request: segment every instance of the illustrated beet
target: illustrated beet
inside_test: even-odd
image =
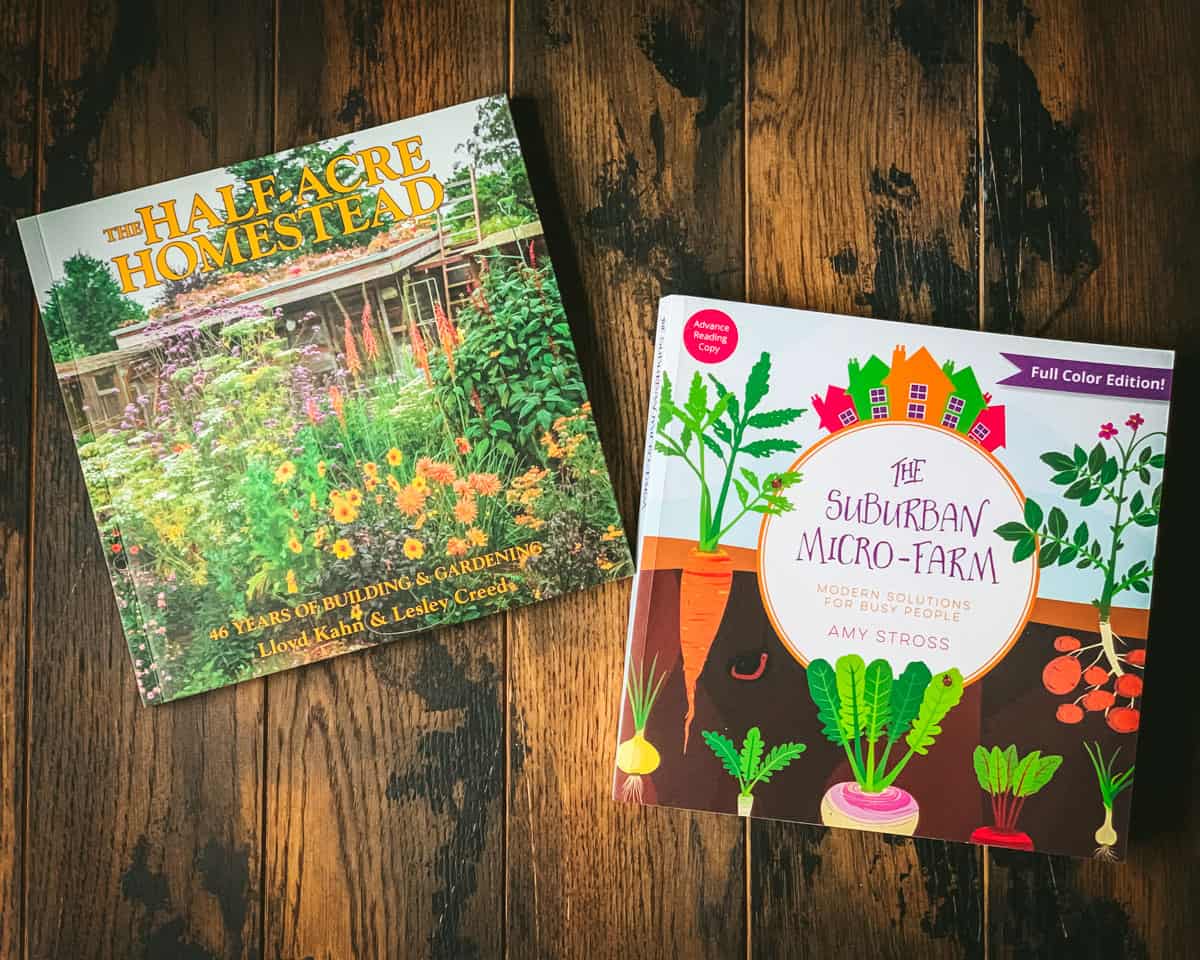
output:
[[[1021,831],[1002,829],[989,826],[983,826],[973,831],[969,838],[972,843],[1026,851],[1034,851],[1034,845],[1029,835]]]
[[[1109,711],[1106,719],[1110,728],[1119,733],[1131,733],[1137,731],[1140,724],[1140,711],[1135,708],[1125,707],[1119,707]]]
[[[1097,686],[1106,682],[1109,676],[1108,671],[1098,665],[1094,665],[1084,670],[1083,677],[1085,683],[1091,686]]]
[[[1119,695],[1125,697],[1136,697],[1141,695],[1143,688],[1143,682],[1141,678],[1132,674],[1124,674],[1117,678],[1115,685],[1115,692]]]
[[[1058,707],[1056,713],[1056,718],[1061,722],[1069,724],[1075,724],[1081,722],[1084,717],[1084,712],[1082,708],[1076,704],[1072,703],[1065,703]]]
[[[1076,658],[1069,656],[1060,656],[1051,660],[1043,670],[1042,681],[1046,689],[1053,694],[1061,695],[1069,693],[1077,687],[1081,678],[1082,672],[1081,666]]]
[[[1080,641],[1076,637],[1068,635],[1060,635],[1054,639],[1054,649],[1062,654],[1076,650],[1081,646]]]

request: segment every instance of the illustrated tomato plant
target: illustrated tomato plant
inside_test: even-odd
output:
[[[1063,757],[1059,755],[1043,755],[1037,749],[1020,758],[1016,745],[1011,745],[1004,750],[997,746],[990,747],[977,746],[973,755],[973,764],[980,786],[990,797],[993,819],[993,827],[980,827],[971,834],[971,842],[1032,851],[1035,847],[1029,835],[1017,829],[1017,822],[1027,798],[1037,793],[1047,785],[1062,763]]]
[[[664,374],[659,404],[659,419],[655,449],[665,456],[682,459],[697,480],[699,516],[698,542],[685,561],[681,581],[679,632],[688,709],[684,721],[684,752],[695,712],[695,689],[724,614],[732,582],[733,567],[730,555],[719,547],[721,539],[749,512],[774,517],[793,508],[784,491],[801,480],[797,471],[772,472],[762,478],[745,467],[738,467],[739,456],[761,459],[800,449],[798,442],[781,438],[749,438],[751,431],[778,429],[795,421],[805,412],[797,407],[755,412],[769,392],[771,357],[764,351],[751,369],[741,399],[714,376],[709,376],[713,394],[699,372],[694,373],[684,403],[675,402],[669,377]],[[741,508],[727,521],[726,513],[732,488]],[[680,429],[673,435],[666,430],[677,422]]]
[[[1075,565],[1078,569],[1094,569],[1100,574],[1100,593],[1091,601],[1097,610],[1100,642],[1084,646],[1073,636],[1061,636],[1054,642],[1058,655],[1045,666],[1042,679],[1047,691],[1065,697],[1086,686],[1074,701],[1060,704],[1055,715],[1061,723],[1079,723],[1088,712],[1103,713],[1110,728],[1119,733],[1133,733],[1140,725],[1139,699],[1142,692],[1142,676],[1130,671],[1144,669],[1145,648],[1132,648],[1113,631],[1110,619],[1114,599],[1127,591],[1149,594],[1153,571],[1146,559],[1137,559],[1125,566],[1119,552],[1126,546],[1123,536],[1130,526],[1151,527],[1158,525],[1162,485],[1155,478],[1165,465],[1165,453],[1155,450],[1155,440],[1166,438],[1161,430],[1138,434],[1145,420],[1135,412],[1124,423],[1131,433],[1127,443],[1118,439],[1119,429],[1109,422],[1100,426],[1098,441],[1089,453],[1076,444],[1071,454],[1049,451],[1040,458],[1053,472],[1052,483],[1065,487],[1064,498],[1086,508],[1098,506],[1106,511],[1104,533],[1096,536],[1084,520],[1073,526],[1066,513],[1056,505],[1047,512],[1031,498],[1026,498],[1023,521],[1006,523],[994,531],[1013,545],[1013,562],[1021,562],[1036,554],[1039,567]],[[1092,650],[1098,651],[1085,667],[1083,657]]]
[[[738,816],[749,816],[753,805],[752,791],[758,783],[769,781],[774,774],[787,767],[806,750],[806,744],[790,742],[777,745],[764,754],[765,747],[759,728],[755,726],[747,730],[740,752],[731,739],[717,732],[703,731],[702,736],[713,752],[721,761],[725,769],[738,782]]]

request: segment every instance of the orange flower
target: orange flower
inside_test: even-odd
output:
[[[466,538],[473,546],[480,547],[486,546],[488,542],[488,537],[486,533],[477,527],[472,527],[466,531]]]
[[[326,463],[322,460],[317,463],[316,470],[319,477],[324,478],[327,472],[327,468]]]
[[[331,386],[329,389],[329,396],[332,408],[338,419],[344,423],[345,419],[344,414],[344,401],[341,392],[337,386]]]
[[[341,524],[347,524],[352,522],[357,519],[358,513],[357,509],[347,501],[342,500],[338,500],[335,505],[331,513],[335,521]]]
[[[309,397],[305,403],[305,409],[306,415],[312,425],[316,425],[319,421],[319,410],[315,397]]]
[[[475,492],[481,496],[493,496],[501,491],[501,484],[497,475],[488,473],[473,473],[468,476],[468,481]]]
[[[378,466],[373,462],[367,462],[362,465],[363,474],[369,478],[378,479]]]
[[[446,552],[448,556],[457,557],[465,556],[468,551],[469,546],[467,541],[461,538],[455,537],[450,537],[447,543]]]
[[[472,489],[468,479],[460,477],[453,482],[452,489],[456,495],[461,497],[470,493]]]
[[[408,485],[400,490],[396,495],[395,502],[398,509],[407,516],[415,516],[421,512],[427,498],[427,494],[417,489],[413,485]]]
[[[335,556],[340,559],[347,559],[355,555],[355,551],[347,539],[342,538],[335,541],[331,549]]]
[[[406,539],[403,546],[403,550],[406,556],[410,559],[419,559],[423,557],[424,553],[424,546],[420,541],[410,537]]]
[[[286,590],[288,594],[293,594],[298,592],[298,586],[294,570],[288,569],[286,576]]]
[[[425,477],[417,475],[410,482],[411,486],[423,494],[428,494],[428,483]]]
[[[280,464],[275,473],[274,478],[276,484],[284,484],[290,481],[294,476],[296,472],[296,468],[293,462],[289,460],[285,460]]]
[[[471,445],[465,437],[460,436],[455,439],[455,444],[458,452],[463,455],[467,454],[471,450]]]
[[[387,484],[390,490],[394,493],[400,493],[402,486],[397,478],[393,475],[389,474],[386,479]]]
[[[604,555],[599,555],[596,560],[596,564],[599,569],[606,571],[613,568],[615,564]]]
[[[375,478],[368,477],[365,482],[364,486],[368,492],[372,492],[378,485],[378,480]]]
[[[303,545],[293,532],[287,543],[287,546],[290,551],[296,554],[302,553]]]
[[[403,460],[403,453],[398,449],[394,447],[387,452],[386,457],[387,463],[393,467],[399,466]]]
[[[610,541],[620,539],[624,536],[623,531],[618,528],[614,525],[610,524],[606,532],[600,538],[604,541]]]
[[[460,523],[467,524],[473,523],[477,517],[478,513],[476,501],[472,498],[464,498],[456,501],[453,509],[453,513],[455,517]]]
[[[361,505],[362,499],[362,495],[360,491],[353,488],[345,492],[345,498],[352,506],[357,507]]]
[[[451,485],[456,478],[456,471],[451,464],[435,461],[428,457],[422,457],[417,461],[416,470],[418,476],[425,477],[430,481],[444,485]]]
[[[314,544],[317,548],[321,547],[327,538],[328,532],[326,527],[319,527],[315,533],[314,538]]]
[[[452,378],[455,374],[454,351],[459,341],[458,333],[453,323],[442,308],[440,302],[434,302],[434,313],[436,326],[440,343],[447,362],[447,367]]]

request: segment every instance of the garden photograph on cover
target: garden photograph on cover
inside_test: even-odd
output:
[[[50,348],[73,428],[144,701],[157,703],[628,575],[632,566],[532,193],[505,99],[495,97],[186,178],[39,219],[50,282],[39,291]],[[270,190],[274,234],[246,225]]]

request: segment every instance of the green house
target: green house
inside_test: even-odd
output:
[[[947,361],[943,366],[943,371],[949,378],[953,387],[940,421],[943,426],[967,435],[978,414],[987,406],[988,397],[982,392],[971,366],[955,371],[953,361]]]
[[[889,367],[877,355],[871,355],[863,366],[855,359],[850,360],[848,366],[848,385],[846,392],[852,398],[856,412],[860,420],[885,419],[889,417],[890,407],[887,388],[883,382],[889,371]]]

